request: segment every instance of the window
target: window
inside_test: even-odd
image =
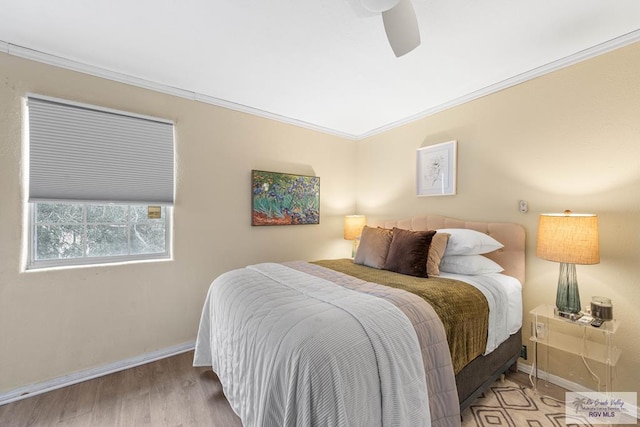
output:
[[[170,226],[167,213],[169,207],[160,207],[160,218],[149,218],[148,205],[46,203],[33,203],[31,213],[33,226],[31,266],[36,267],[87,264],[143,259],[169,258],[169,253],[167,244],[170,238]]]
[[[173,124],[164,120],[50,98],[32,95],[28,99],[29,149],[29,268],[102,263],[144,259],[165,259],[170,257],[174,167]]]

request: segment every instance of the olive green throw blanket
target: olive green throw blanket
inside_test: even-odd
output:
[[[407,291],[420,296],[431,305],[441,320],[444,326],[451,355],[454,371],[456,375],[461,369],[478,356],[483,354],[486,349],[489,312],[488,304],[483,294],[473,286],[457,280],[436,277],[422,278],[405,275],[385,270],[380,270],[356,264],[350,259],[337,259],[316,261],[312,263],[355,277],[368,282],[372,282]]]

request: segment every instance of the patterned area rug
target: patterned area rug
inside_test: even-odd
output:
[[[538,394],[529,388],[522,388],[511,381],[507,380],[503,382],[497,381],[482,395],[475,400],[473,404],[462,413],[462,427],[500,427],[504,426],[515,427],[525,426],[530,427],[541,427],[592,426],[589,422],[582,417],[566,416],[564,405],[556,400]]]

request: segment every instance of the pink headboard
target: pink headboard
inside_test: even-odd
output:
[[[426,215],[400,220],[373,220],[367,225],[388,228],[398,228],[417,231],[432,230],[447,228],[457,228],[472,229],[489,235],[504,245],[504,248],[484,255],[500,264],[504,269],[504,274],[516,277],[524,286],[525,282],[525,230],[523,226],[513,223],[465,221],[437,215]]]

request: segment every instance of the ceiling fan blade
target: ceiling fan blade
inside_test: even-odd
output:
[[[415,11],[410,0],[400,0],[396,6],[387,11],[382,12],[383,21],[388,40],[396,57],[399,57],[411,51],[420,45],[421,40],[417,18]]]
[[[400,0],[361,0],[362,6],[370,12],[379,13],[389,10],[396,6]]]

